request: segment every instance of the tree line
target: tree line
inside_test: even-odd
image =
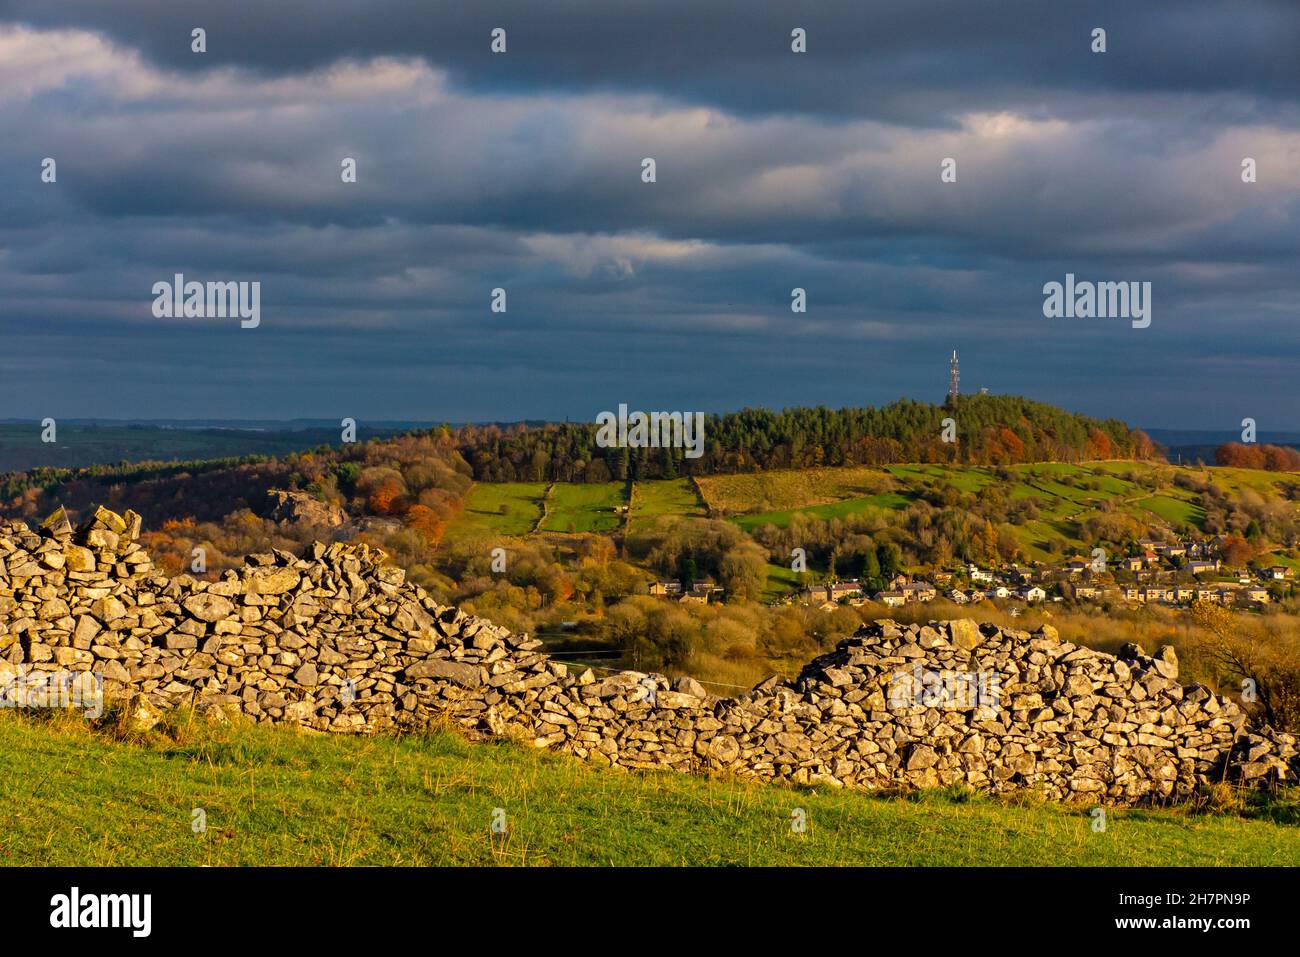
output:
[[[1019,397],[978,395],[958,398],[939,405],[904,399],[881,408],[795,408],[779,411],[752,409],[705,417],[705,453],[696,459],[685,458],[682,448],[598,448],[595,423],[569,423],[534,426],[465,428],[457,433],[460,451],[479,481],[526,481],[603,482],[826,466],[881,465],[911,462],[989,465],[1006,465],[1029,462],[1160,458],[1156,445],[1145,434],[1116,419],[1098,420]],[[947,439],[944,434],[945,419],[951,419]]]
[[[1256,444],[1228,443],[1218,447],[1215,451],[1215,463],[1221,466],[1273,471],[1300,471],[1300,451],[1291,447],[1268,444]]]

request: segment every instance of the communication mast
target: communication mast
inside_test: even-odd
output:
[[[956,350],[953,350],[950,362],[950,383],[948,395],[950,400],[956,400],[959,395],[959,369],[958,356]]]

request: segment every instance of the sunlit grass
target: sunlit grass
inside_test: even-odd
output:
[[[165,731],[127,741],[68,717],[51,721],[11,712],[0,715],[0,802],[6,824],[0,832],[0,862],[12,865],[602,865],[991,865],[1300,864],[1296,801],[1273,799],[1232,814],[1179,810],[1107,811],[1105,831],[1095,831],[1089,809],[1046,804],[1030,798],[1004,802],[956,790],[903,798],[790,788],[669,773],[628,774],[511,744],[472,744],[448,732],[398,738],[318,737],[262,726],[215,726],[178,714]],[[491,829],[496,808],[504,811],[505,833]],[[206,830],[194,832],[195,808],[206,814]],[[800,809],[807,826],[801,834],[791,828]]]

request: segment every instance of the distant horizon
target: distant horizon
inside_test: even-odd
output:
[[[299,425],[312,428],[335,428],[340,420],[312,416],[302,416],[290,418],[248,418],[226,417],[164,418],[128,417],[124,418],[64,416],[56,420],[62,424],[82,425],[147,426],[165,428],[171,426],[248,431],[260,431],[253,426],[269,427]],[[358,427],[393,429],[408,428],[436,428],[446,425],[456,428],[466,427],[559,424],[595,424],[594,419],[569,418],[507,418],[466,421],[456,421],[443,418],[358,418]],[[1123,420],[1127,425],[1154,437],[1158,434],[1175,435],[1183,438],[1202,437],[1207,441],[1232,442],[1226,435],[1240,434],[1240,426],[1218,430],[1213,429],[1148,426]],[[1257,430],[1261,443],[1267,435],[1277,439],[1300,440],[1300,427],[1293,430],[1282,428]],[[26,425],[38,429],[39,421],[20,417],[0,418],[0,425]],[[809,408],[815,406],[773,406],[751,405],[744,409],[764,409],[777,412],[793,408]],[[880,406],[842,405],[826,407],[836,411],[855,408],[876,408]],[[1064,407],[1068,412],[1102,420],[1108,418]],[[706,415],[725,415],[743,411],[737,408],[720,412],[705,410]]]

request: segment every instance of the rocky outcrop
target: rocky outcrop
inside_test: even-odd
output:
[[[278,523],[293,524],[302,524],[314,527],[329,528],[336,528],[345,524],[348,516],[340,507],[323,502],[306,492],[271,489],[267,494],[272,503],[270,518]]]
[[[751,778],[864,789],[907,789],[959,784],[994,792],[1033,790],[1055,799],[1121,804],[1188,797],[1203,785],[1222,780],[1262,784],[1293,780],[1298,769],[1293,737],[1249,726],[1241,707],[1199,685],[1181,686],[1172,648],[1150,657],[1134,645],[1113,656],[1061,641],[1050,627],[1033,634],[962,621],[906,626],[877,622],[810,663],[794,681],[771,678],[738,698],[715,698],[693,679],[626,672],[599,677],[589,669],[576,673],[545,655],[539,642],[437,603],[373,548],[316,543],[302,559],[280,551],[254,556],[216,582],[158,575],[137,540],[140,517],[99,510],[75,532],[60,510],[36,532],[19,522],[0,526],[0,683],[44,674],[81,685],[101,683],[106,697],[128,700],[128,712],[147,722],[162,709],[187,704],[212,715],[291,723],[313,731],[367,733],[452,721],[474,735],[504,735],[622,768],[725,772]]]

